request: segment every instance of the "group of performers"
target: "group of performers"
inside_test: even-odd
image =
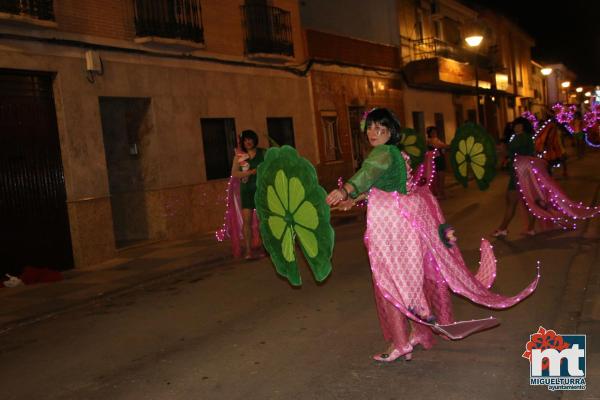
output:
[[[372,149],[358,171],[327,194],[323,193],[322,200],[333,209],[347,210],[360,203],[367,202],[367,224],[364,239],[371,267],[376,307],[384,337],[389,343],[389,349],[372,357],[377,361],[390,362],[403,357],[410,361],[413,348],[418,345],[428,350],[433,345],[435,334],[447,339],[460,339],[472,333],[497,325],[495,318],[466,321],[454,321],[450,296],[451,291],[483,306],[496,309],[508,308],[523,300],[535,290],[539,279],[539,270],[532,282],[515,296],[507,297],[489,291],[496,275],[496,259],[489,241],[483,238],[480,247],[481,258],[479,270],[475,275],[467,268],[457,244],[453,228],[447,224],[438,202],[430,187],[431,177],[422,176],[441,169],[440,151],[449,147],[438,139],[434,128],[428,131],[430,152],[423,162],[438,166],[434,168],[411,167],[409,156],[397,148],[402,135],[399,121],[389,109],[375,108],[365,115],[364,132]],[[505,237],[519,201],[523,201],[530,213],[526,234],[535,235],[534,223],[537,218],[545,227],[552,224],[562,227],[572,227],[574,220],[600,216],[600,208],[584,206],[569,199],[551,177],[544,158],[537,157],[532,124],[525,118],[517,118],[513,123],[513,132],[507,143],[510,177],[506,194],[506,210],[500,226],[491,236]],[[236,251],[241,254],[240,239],[244,238],[247,259],[254,257],[253,249],[260,248],[253,191],[261,184],[259,175],[266,175],[268,166],[257,165],[264,159],[264,150],[257,148],[258,138],[254,132],[245,131],[240,139],[241,151],[234,159],[228,193],[228,205],[225,225],[217,234],[219,239],[230,237]],[[297,232],[306,257],[313,256],[316,238],[307,236],[307,228],[316,229],[305,217],[300,218],[287,213],[286,201],[292,202],[292,187],[297,187],[303,197],[308,183],[293,183],[292,170],[282,176],[279,171],[273,184],[256,194],[257,204],[260,196],[272,196],[260,203],[272,208],[271,213],[260,214],[275,236],[287,240],[288,228],[277,228],[278,220],[287,221],[292,243]],[[474,162],[484,159],[476,148],[483,146],[470,137],[457,145]],[[329,216],[329,211],[323,214],[316,204],[304,207],[307,215]],[[241,186],[241,203],[235,200],[235,191]],[[285,196],[276,191],[284,182]],[[475,175],[483,174],[474,166]],[[271,258],[276,265],[279,258]],[[440,187],[434,187],[439,196]],[[457,154],[463,161],[466,156]]]

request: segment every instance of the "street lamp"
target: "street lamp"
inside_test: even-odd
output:
[[[579,93],[583,92],[583,88],[581,87],[577,87],[576,90],[577,93]]]
[[[561,86],[564,90],[565,98],[565,102],[567,103],[569,102],[568,89],[570,86],[571,82],[569,81],[563,81],[561,84]]]
[[[541,69],[540,68],[540,73],[546,78],[544,82],[543,80],[543,84],[545,91],[545,95],[544,104],[546,104],[546,108],[548,107],[547,104],[549,100],[548,99],[549,95],[548,82],[548,78],[551,73],[552,75],[553,70],[552,68],[546,67]]]
[[[478,67],[478,56],[477,49],[483,40],[483,36],[476,34],[471,35],[465,38],[466,43],[471,47],[475,49],[475,61],[474,65],[475,69],[475,82],[476,104],[476,122],[481,123],[480,119],[479,104],[479,90]]]
[[[470,47],[478,47],[481,43],[483,39],[483,36],[479,35],[474,35],[472,36],[466,37],[465,40]]]

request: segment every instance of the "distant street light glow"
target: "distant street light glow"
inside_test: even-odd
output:
[[[547,76],[551,74],[552,72],[552,68],[542,68],[540,71],[542,75]]]
[[[570,87],[570,83],[571,85],[570,81],[565,81],[561,83],[561,85],[563,88],[567,88]]]
[[[576,92],[579,93],[583,92],[583,88],[582,87],[578,87],[577,89],[576,87]]]
[[[483,36],[477,35],[473,35],[475,36],[470,36],[465,38],[465,40],[470,47],[476,47],[480,45],[483,39]]]

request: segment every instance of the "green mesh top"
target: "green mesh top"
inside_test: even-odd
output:
[[[392,192],[396,191],[406,195],[406,188],[407,174],[405,161],[400,151],[396,146],[390,145],[379,145],[373,149],[367,158],[363,163],[361,169],[351,178],[346,182],[353,186],[355,190],[349,195],[353,198],[357,197],[359,194],[367,191],[372,187],[388,192]]]

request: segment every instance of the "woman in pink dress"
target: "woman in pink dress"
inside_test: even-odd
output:
[[[414,346],[419,344],[428,350],[434,343],[434,332],[456,339],[497,324],[493,318],[471,322],[454,322],[449,289],[475,302],[491,308],[507,308],[522,300],[535,289],[539,276],[517,296],[505,297],[488,291],[495,277],[495,258],[490,244],[483,238],[481,244],[481,265],[477,274],[473,275],[466,266],[455,241],[453,229],[446,224],[438,203],[427,186],[420,186],[412,180],[407,156],[395,146],[400,138],[400,124],[390,110],[379,108],[371,111],[366,117],[365,132],[373,149],[359,171],[339,188],[328,193],[327,204],[346,210],[357,201],[368,195],[367,227],[364,240],[367,248],[373,277],[374,291],[380,324],[385,338],[390,344],[387,350],[373,357],[376,361],[391,362],[402,356],[410,360]]]

